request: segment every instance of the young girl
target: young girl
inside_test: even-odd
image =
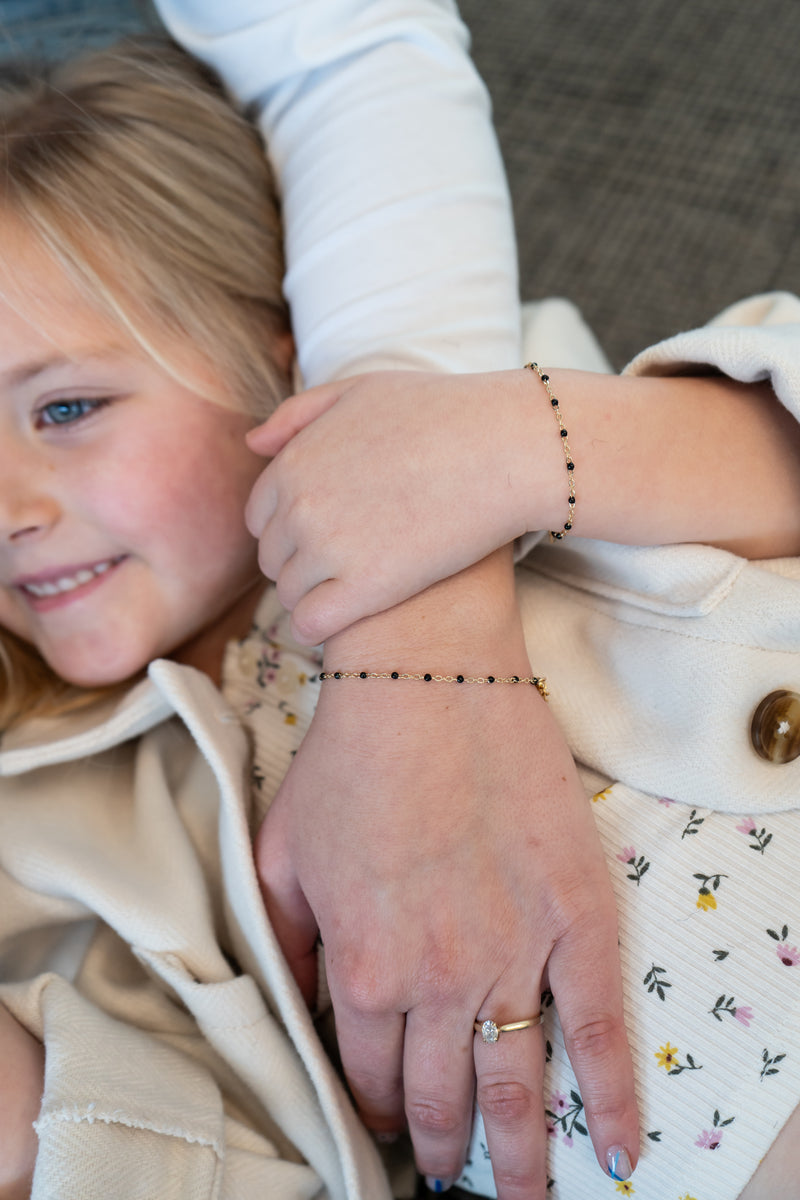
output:
[[[382,374],[315,389],[286,403],[249,444],[275,457],[250,501],[249,524],[261,534],[261,564],[273,575],[301,636],[320,636],[408,594],[524,529],[551,528],[556,541],[539,544],[518,577],[532,660],[546,672],[555,709],[582,769],[615,887],[626,1001],[643,1122],[643,1152],[633,1178],[601,1186],[594,1178],[580,1091],[569,1069],[556,1015],[545,1009],[549,1173],[559,1197],[613,1194],[683,1198],[794,1195],[797,1177],[796,1136],[800,1051],[800,899],[795,885],[800,719],[795,663],[800,644],[797,556],[800,524],[800,438],[794,418],[800,409],[800,302],[777,295],[736,305],[706,329],[680,336],[642,355],[620,380],[557,368],[453,378]],[[599,368],[598,354],[568,306],[537,309],[529,344],[564,363]],[[436,688],[422,678],[426,665],[352,659],[328,663],[324,688]],[[486,1140],[479,1120],[461,1186],[495,1195]],[[370,453],[366,462],[354,437],[369,412]],[[311,473],[315,492],[301,509],[291,502]],[[400,665],[401,679],[389,685],[371,678]],[[644,545],[692,539],[707,545]]]

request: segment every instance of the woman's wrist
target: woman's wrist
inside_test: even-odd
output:
[[[452,673],[457,668],[474,674],[517,675],[527,664],[515,591],[511,550],[507,546],[475,565],[434,585],[389,610],[363,619],[325,643],[324,660],[325,670],[379,670],[416,671],[430,669],[440,673]]]

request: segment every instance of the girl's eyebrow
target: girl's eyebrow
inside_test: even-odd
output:
[[[118,348],[110,348],[104,351],[94,351],[84,356],[55,353],[23,363],[0,374],[0,381],[7,386],[20,386],[46,371],[56,368],[66,366],[76,367],[118,356],[120,352]]]

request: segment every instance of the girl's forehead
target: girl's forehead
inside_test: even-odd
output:
[[[93,347],[123,345],[127,339],[124,333],[98,305],[93,305],[52,254],[48,254],[19,223],[3,220],[0,224],[0,352],[5,357],[14,353],[15,344],[20,353],[37,344],[44,351],[84,354]]]
[[[138,338],[121,315],[116,319],[106,308],[92,300],[64,268],[18,221],[0,220],[0,377],[32,370],[38,363],[56,362],[109,364],[120,359],[137,360],[179,378],[205,396],[223,398],[225,392],[209,363],[186,338],[179,341],[156,328],[145,330],[137,323]]]

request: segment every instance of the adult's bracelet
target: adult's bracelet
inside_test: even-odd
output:
[[[552,409],[557,421],[565,457],[568,479],[569,492],[568,499],[568,513],[567,518],[561,530],[550,530],[550,540],[562,540],[573,528],[576,500],[574,480],[574,463],[568,441],[568,433],[564,424],[558,401],[551,388],[549,375],[543,372],[536,362],[530,362],[524,365],[538,375],[544,386],[550,401]]]
[[[477,676],[461,674],[447,675],[425,672],[416,673],[400,671],[335,670],[337,671],[320,671],[319,676],[320,681],[348,679],[362,679],[418,680],[430,683],[484,684],[527,684],[536,687],[542,697],[546,700],[549,695],[546,678],[534,675],[530,676]]]

